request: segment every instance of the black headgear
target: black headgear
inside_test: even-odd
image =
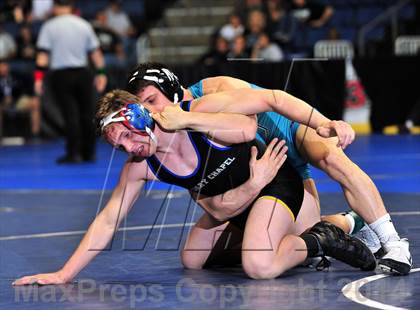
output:
[[[134,71],[130,77],[127,83],[129,89],[130,83],[131,83],[137,80],[142,80],[154,82],[154,83],[162,92],[169,100],[175,103],[182,101],[184,93],[178,78],[173,72],[165,68],[161,67],[162,68],[157,68],[147,69],[143,76],[140,75],[140,70]]]

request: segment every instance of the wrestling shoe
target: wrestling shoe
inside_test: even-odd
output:
[[[378,259],[382,257],[385,253],[384,249],[383,249],[379,239],[376,234],[369,226],[365,224],[356,234],[350,234],[353,236],[359,239],[364,242],[375,256]]]
[[[329,256],[357,268],[367,271],[374,270],[376,267],[376,261],[375,257],[368,247],[360,240],[345,233],[344,231],[332,224],[327,222],[321,221],[313,226],[306,234],[314,236],[323,252],[319,256]]]
[[[409,244],[408,239],[405,238],[398,241],[390,241],[383,245],[386,254],[378,261],[378,265],[383,271],[388,272],[399,275],[407,275],[410,271],[412,267],[412,259],[411,255],[409,251]]]

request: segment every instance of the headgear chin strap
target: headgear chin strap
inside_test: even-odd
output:
[[[145,75],[141,76],[138,70],[133,73],[129,79],[127,84],[130,85],[133,81],[138,80],[145,80],[154,82],[167,98],[175,104],[183,100],[184,93],[178,78],[173,72],[165,68],[156,68],[152,69],[147,69]]]
[[[108,125],[112,123],[118,122],[122,122],[126,127],[135,132],[141,135],[149,135],[152,140],[157,144],[157,139],[152,130],[154,129],[155,123],[150,113],[143,105],[135,103],[129,103],[119,110],[110,114],[101,120],[100,124],[102,131]]]

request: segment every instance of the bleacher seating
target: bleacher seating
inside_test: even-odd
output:
[[[339,59],[352,58],[354,57],[354,51],[353,44],[349,41],[345,40],[327,41],[321,40],[316,43],[314,47],[314,57],[319,58]]]
[[[420,35],[418,36],[401,36],[396,39],[395,44],[395,55],[400,56],[414,55],[418,55],[420,51]]]
[[[327,33],[329,28],[333,27],[337,29],[341,39],[355,43],[358,38],[357,34],[361,27],[382,13],[391,6],[396,4],[396,0],[318,0],[333,6],[334,14],[331,20],[322,29],[315,29],[307,27],[298,31],[295,40],[296,47],[306,51],[311,51],[317,41],[327,39]],[[193,7],[187,8],[181,0],[172,8],[165,13],[163,23],[158,24],[160,28],[151,31],[150,43],[154,52],[155,47],[163,49],[171,42],[175,40],[180,44],[186,44],[183,35],[170,30],[180,26],[204,29],[211,21],[212,27],[226,21],[226,17],[229,12],[225,12],[227,7],[232,6],[233,0],[226,1],[214,0],[194,0],[185,3],[194,3]],[[107,7],[108,1],[100,0],[76,0],[76,6],[84,18],[92,20],[97,12]],[[145,0],[123,0],[122,5],[123,10],[127,12],[135,23],[141,18],[145,17]],[[204,49],[210,35],[206,32],[201,31],[196,35],[194,31],[190,31],[189,36],[197,36],[188,46],[191,50],[195,49],[197,53],[185,57],[185,59],[192,58],[196,59],[200,51]],[[370,31],[366,35],[366,41],[377,42],[390,39],[386,22]],[[410,4],[402,8],[398,14],[400,21],[409,20],[414,21],[416,13],[414,0]],[[4,29],[15,37],[19,35],[19,24],[9,21],[4,23]],[[42,25],[42,21],[35,21],[32,25],[33,34],[36,38]],[[24,64],[17,62],[15,68],[23,68]],[[216,3],[223,11],[219,12]],[[408,32],[400,34],[414,34]]]

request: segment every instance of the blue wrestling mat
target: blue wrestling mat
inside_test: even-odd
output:
[[[400,235],[409,238],[414,264],[413,273],[406,277],[395,277],[360,271],[334,260],[329,270],[320,272],[308,267],[299,267],[274,280],[251,280],[238,268],[192,271],[183,269],[179,257],[179,251],[191,226],[202,212],[190,199],[186,191],[157,183],[139,199],[107,251],[103,252],[81,272],[73,283],[61,286],[33,286],[13,288],[11,282],[22,275],[55,271],[60,268],[78,244],[89,224],[108,199],[126,155],[117,152],[110,168],[108,182],[104,185],[112,149],[103,143],[98,145],[98,159],[96,163],[71,166],[56,166],[54,160],[63,152],[63,144],[59,142],[19,147],[0,147],[0,309],[249,309],[367,309],[371,307],[381,309],[418,309],[420,305],[420,269],[416,268],[420,257],[420,136],[371,136],[360,137],[346,151],[350,158],[370,175],[378,187]],[[321,196],[322,214],[330,214],[347,209],[340,187],[316,169],[314,174]]]

